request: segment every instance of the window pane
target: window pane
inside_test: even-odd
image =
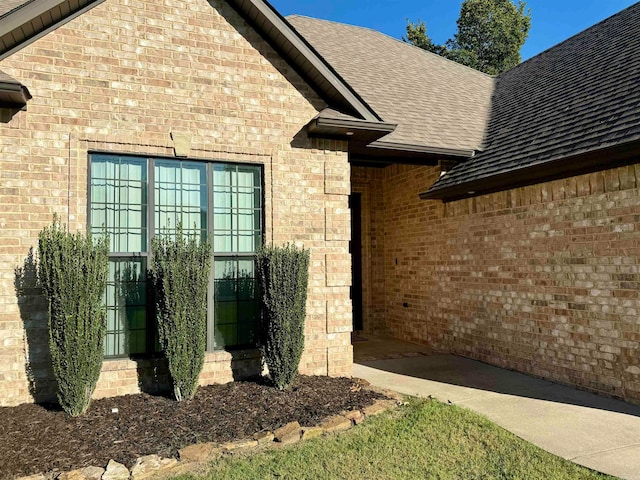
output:
[[[223,165],[215,165],[214,170],[213,201],[214,209],[214,244],[216,285],[214,292],[215,342],[217,348],[256,345],[259,314],[259,299],[255,274],[255,261],[253,257],[249,258],[227,255],[232,254],[254,254],[262,239],[262,197],[260,168],[251,166]],[[234,268],[228,266],[233,261]]]
[[[246,187],[253,188],[260,185],[260,179],[259,170],[254,167],[246,167],[238,166],[238,187]]]
[[[232,196],[231,189],[222,189],[219,187],[214,188],[214,205],[218,208],[232,208]]]
[[[259,301],[247,301],[238,303],[238,342],[242,345],[255,345],[258,340],[258,332],[260,309]]]
[[[246,253],[253,252],[255,249],[254,237],[253,232],[240,232],[238,236],[238,248],[237,246],[239,252]]]
[[[256,346],[260,308],[257,287],[255,263],[255,258],[219,257],[214,260],[214,275],[215,279],[214,300],[215,344],[217,348],[245,346]]]
[[[167,160],[157,160],[154,167],[155,181],[154,189],[156,234],[172,234],[176,232],[177,226],[181,222],[184,233],[195,234],[201,238],[206,234],[207,224],[207,210],[208,206],[207,195],[206,164],[194,162]]]
[[[214,170],[214,186],[226,186],[231,184],[231,172],[236,168],[233,166],[221,164],[217,164],[213,166]]]
[[[255,220],[254,210],[239,210],[238,213],[238,222],[237,222],[239,230],[252,230],[256,227],[254,226]]]
[[[228,252],[232,251],[232,239],[230,235],[224,235],[226,234],[220,235],[216,234],[214,237],[214,252]]]
[[[214,198],[214,227],[215,239],[214,250],[215,254],[243,253],[253,253],[259,245],[260,236],[256,239],[255,230],[262,230],[262,197],[260,171],[259,167],[227,165],[223,166],[219,165],[214,167],[214,184],[213,188]]]
[[[237,330],[235,325],[223,324],[219,322],[216,322],[215,333],[215,343],[217,347],[225,347],[237,345]],[[236,315],[234,313],[229,315]]]
[[[105,294],[105,303],[107,311],[107,336],[105,344],[105,356],[120,356],[145,352],[146,348],[147,328],[147,289],[146,258],[117,258],[111,257],[109,263],[109,273],[107,287]]]
[[[105,231],[110,236],[110,251],[115,252],[139,252],[145,250],[147,237],[146,220],[147,209],[146,200],[146,159],[134,157],[126,157],[102,155],[96,155],[91,157],[91,172],[90,189],[91,193],[90,216],[90,228],[92,233],[98,235]]]

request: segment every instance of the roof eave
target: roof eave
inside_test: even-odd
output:
[[[39,0],[41,1],[30,2],[11,11],[5,15],[0,23],[0,37],[5,35],[20,27],[26,23],[60,5],[69,0]]]
[[[435,155],[441,155],[447,157],[458,157],[461,159],[467,159],[474,156],[476,152],[475,150],[471,149],[443,147],[424,145],[419,145],[386,141],[376,141],[367,146],[370,148],[374,148],[386,150],[402,151],[420,153]]]
[[[392,132],[396,129],[397,125],[383,122],[370,121],[357,119],[339,118],[330,118],[316,117],[308,124],[307,129],[310,136],[333,137],[342,137],[346,139],[368,143],[372,142]]]
[[[424,200],[441,200],[445,202],[449,202],[521,187],[604,170],[635,163],[640,162],[640,140],[635,140],[622,144],[609,146],[570,156],[560,157],[547,161],[538,163],[514,170],[472,181],[441,188],[437,188],[438,181],[426,192],[419,194],[420,198]]]
[[[56,8],[71,1],[69,0],[41,0],[29,3],[6,14],[0,23],[0,36],[5,42],[9,40],[9,45],[0,51],[0,60],[4,59],[50,32],[81,15],[92,8],[104,2],[106,0],[77,0],[75,9],[69,5],[70,11],[66,16],[59,17],[50,13]],[[22,38],[19,33],[17,43],[14,37],[25,25],[40,19],[29,36]]]
[[[16,81],[15,82],[9,81],[0,81],[0,108],[17,109],[23,109],[32,97],[28,89],[20,83]]]

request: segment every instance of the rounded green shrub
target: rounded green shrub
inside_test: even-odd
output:
[[[212,246],[209,240],[200,242],[195,236],[188,236],[183,233],[182,227],[178,226],[176,236],[155,236],[152,242],[152,280],[155,288],[156,316],[161,347],[168,363],[176,400],[192,399],[196,392],[199,378],[204,362],[206,346],[207,290],[211,265]]]
[[[284,246],[266,246],[259,251],[257,257],[257,266],[261,292],[262,313],[261,320],[261,346],[263,358],[268,368],[271,379],[276,387],[281,390],[286,389],[296,377],[302,353],[304,349],[304,332],[310,251],[303,248],[298,250],[294,245],[288,244]]]
[[[101,369],[104,355],[103,346],[106,329],[106,312],[103,300],[107,282],[109,245],[107,236],[93,239],[80,233],[70,234],[55,216],[52,224],[39,233],[38,254],[38,279],[48,302],[49,320],[49,338],[53,370],[57,385],[57,395],[61,408],[71,416],[81,415],[88,409]]]

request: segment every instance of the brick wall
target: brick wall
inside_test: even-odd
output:
[[[640,398],[640,235],[640,164],[449,203],[419,200],[418,193],[426,191],[440,173],[435,167],[392,166],[373,174],[365,169],[353,167],[354,189],[370,189],[382,204],[371,205],[371,217],[384,217],[384,229],[375,234],[384,240],[384,319],[375,314],[370,320],[374,330],[389,331],[393,336],[570,385],[639,402]]]
[[[385,297],[386,287],[384,269],[385,226],[384,219],[384,200],[381,194],[385,170],[381,168],[369,168],[353,167],[352,172],[352,192],[361,194],[362,263],[362,286],[363,332],[367,334],[386,336],[391,336],[390,323],[386,321],[385,306]]]
[[[305,352],[301,364],[302,373],[348,375],[351,369],[349,278],[350,271],[348,194],[350,177],[345,142],[308,139],[302,128],[326,105],[314,92],[224,1],[193,0],[187,3],[170,0],[109,0],[1,62],[0,68],[27,86],[33,96],[26,112],[20,112],[7,124],[0,124],[0,384],[0,406],[51,398],[53,388],[47,350],[46,306],[33,285],[33,263],[28,259],[29,249],[37,245],[37,234],[57,212],[74,229],[86,229],[88,151],[99,150],[147,155],[175,155],[171,132],[191,136],[189,158],[263,164],[265,176],[266,239],[278,243],[290,241],[312,249]],[[167,377],[161,368],[148,361],[107,360],[95,396],[139,392],[139,384],[157,386]],[[253,352],[233,354],[217,352],[208,354],[201,383],[221,382],[259,368]]]

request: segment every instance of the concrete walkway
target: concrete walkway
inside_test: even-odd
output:
[[[416,396],[426,397],[430,395],[444,402],[448,401],[484,415],[499,425],[549,452],[590,468],[626,479],[640,479],[640,407],[595,395],[460,357],[440,354],[430,355],[414,352],[408,353],[405,347],[404,352],[384,356],[405,357],[380,360],[371,360],[357,354],[352,375],[368,380],[373,385]],[[360,346],[354,344],[357,353]]]

